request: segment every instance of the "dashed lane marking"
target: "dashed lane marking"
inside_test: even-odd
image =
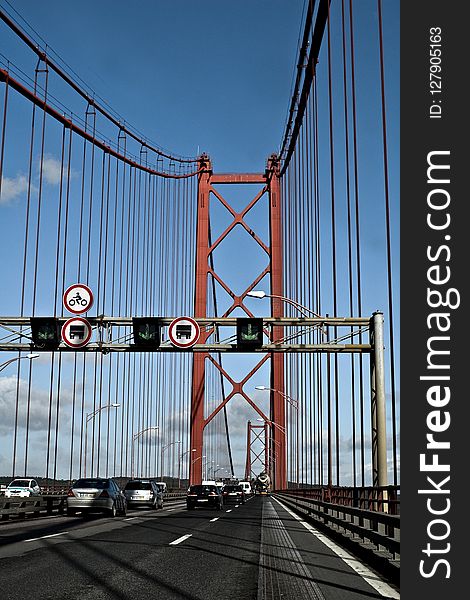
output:
[[[56,537],[58,536],[67,534],[69,532],[62,532],[60,533],[52,534],[40,537],[23,540],[26,542],[30,542],[48,538]]]
[[[220,517],[216,517],[212,519],[211,518],[210,522],[213,522],[218,520],[219,518]]]
[[[175,545],[179,544],[187,539],[193,535],[191,534],[187,534],[171,542],[170,543],[169,545]]]

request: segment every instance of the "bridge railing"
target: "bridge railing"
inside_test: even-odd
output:
[[[392,581],[399,582],[400,540],[399,488],[389,486],[385,488],[374,488],[338,489],[321,487],[309,489],[291,489],[272,492],[273,495],[320,530],[337,540],[342,546],[347,548],[366,562],[381,572]]]
[[[0,495],[0,521],[8,521],[11,517],[21,519],[34,517],[35,518],[46,516],[56,513],[61,514],[65,512],[66,505],[67,489],[58,488],[48,488],[46,493],[40,496],[36,496],[25,498],[13,497],[15,498],[7,498]],[[187,497],[185,492],[167,492],[164,497],[164,502],[174,503]]]
[[[66,496],[62,495],[45,495],[41,496],[36,496],[25,498],[11,498],[0,497],[0,519],[3,521],[9,520],[12,516],[23,520],[26,516],[32,517],[47,516],[57,512],[62,513],[65,507],[65,500]]]
[[[330,486],[316,486],[307,488],[290,488],[287,490],[279,490],[293,495],[318,500],[316,501],[328,502],[372,511],[383,512],[394,515],[400,514],[400,490],[399,486],[388,486],[378,487],[368,486],[362,487]]]

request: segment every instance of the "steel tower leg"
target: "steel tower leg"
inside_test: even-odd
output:
[[[287,484],[285,399],[282,394],[284,393],[284,357],[282,353],[272,353],[271,360],[271,388],[278,392],[271,392],[271,419],[275,424],[272,428],[272,439],[269,444],[276,444],[272,449],[272,457],[277,452],[274,464],[274,471],[271,475],[274,489],[287,489]],[[278,158],[274,154],[268,161],[269,192],[271,253],[271,292],[273,296],[283,296],[283,266],[282,243],[282,220],[279,165]],[[281,299],[272,297],[271,304],[272,317],[283,317],[283,307]],[[283,327],[273,327],[273,341],[283,338]]]
[[[196,248],[195,308],[194,313],[194,318],[203,318],[207,316],[207,285],[209,238],[209,197],[211,168],[210,161],[202,155],[199,168],[203,170],[199,176],[198,187],[198,194]],[[204,415],[205,367],[206,353],[194,353],[193,359],[191,415],[190,430],[190,448],[196,450],[191,458],[189,480],[191,484],[197,484],[202,482]],[[202,331],[199,343],[205,343],[207,334]]]

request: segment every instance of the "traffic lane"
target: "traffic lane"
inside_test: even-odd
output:
[[[35,583],[35,598],[58,598],[66,600],[76,598],[77,594],[82,598],[134,598],[146,595],[151,591],[153,597],[165,599],[180,598],[208,599],[208,589],[212,589],[210,575],[218,572],[217,546],[224,536],[210,529],[216,527],[231,513],[200,509],[193,511],[179,511],[168,513],[161,518],[149,517],[134,517],[120,522],[127,526],[115,527],[116,519],[106,519],[95,524],[101,530],[78,529],[63,536],[41,540],[35,550],[27,554],[27,560],[22,556],[5,558],[0,561],[0,570],[2,581],[2,598],[15,600],[28,594],[31,582]],[[175,546],[169,544],[190,532],[196,545],[212,546],[207,554],[212,560],[200,562],[200,548],[189,550],[182,543]],[[256,527],[253,517],[246,516],[241,520],[248,521],[248,527]],[[257,560],[251,563],[251,569],[257,570]],[[250,589],[252,593],[254,575],[251,580]],[[216,587],[220,591],[224,586],[219,583]],[[240,598],[250,598],[256,596],[244,595]],[[237,584],[238,576],[230,584]],[[240,530],[243,539],[245,534]]]
[[[252,600],[257,598],[261,520],[261,503],[248,503],[244,505],[225,506],[221,512],[198,508],[180,519],[180,523],[188,526],[186,531],[172,541],[165,552],[160,555],[158,565],[158,572],[161,584],[160,593],[167,589],[167,593],[157,597],[173,599],[174,598],[223,599]],[[191,529],[194,518],[202,519],[201,524],[196,528]],[[180,593],[172,595],[168,592],[177,585]]]
[[[99,514],[86,516],[78,515],[71,517],[60,514],[38,517],[27,517],[23,519],[11,519],[6,521],[0,522],[0,547],[32,537],[39,537],[81,527],[94,522],[98,519],[104,519],[108,517]],[[154,515],[156,511],[145,507],[138,507],[127,510],[127,518]],[[160,508],[157,512],[165,513],[180,510],[186,506],[182,501],[176,503],[167,503],[162,512]],[[115,521],[121,520],[125,517],[116,516]]]
[[[306,528],[302,523],[303,519],[297,518],[279,501],[272,499],[272,503],[279,518],[287,530],[305,565],[310,571],[312,578],[319,586],[326,600],[359,600],[393,598],[399,598],[399,592],[377,573],[361,563],[359,559],[354,558],[348,553],[341,551],[342,555],[349,556],[353,559],[349,564],[333,550],[336,545],[313,527]],[[359,570],[353,569],[352,564]]]
[[[79,537],[93,535],[98,532],[119,528],[125,526],[134,519],[151,518],[162,516],[175,510],[182,510],[182,506],[171,509],[156,510],[147,510],[140,508],[128,511],[127,516],[111,518],[102,514],[79,515],[72,517],[58,515],[30,520],[10,521],[0,526],[0,559],[9,556],[16,556],[35,549],[40,544],[42,539],[56,537],[58,542],[60,536],[66,533],[71,534],[76,531]],[[23,542],[28,542],[28,546],[23,546]]]

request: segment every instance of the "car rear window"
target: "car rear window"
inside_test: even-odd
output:
[[[131,481],[126,484],[126,485],[124,489],[127,490],[151,490],[152,488],[151,483],[149,482],[135,481]]]
[[[101,489],[105,489],[109,487],[109,480],[93,479],[79,479],[73,484],[72,488],[88,488]]]
[[[224,487],[224,491],[228,492],[243,491],[243,490],[242,486],[238,485],[227,485]]]
[[[189,493],[203,494],[213,492],[217,492],[217,487],[212,485],[195,485],[190,487],[190,491]]]

